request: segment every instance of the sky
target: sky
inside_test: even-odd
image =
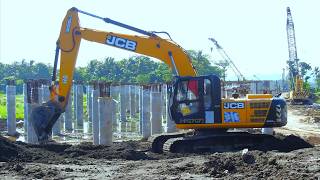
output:
[[[207,38],[214,37],[224,49],[242,73],[248,79],[281,79],[282,69],[286,67],[286,62],[288,55],[286,28],[286,9],[288,5],[291,9],[295,26],[298,55],[298,58],[314,66],[320,66],[320,50],[319,46],[320,38],[320,10],[320,0],[264,0],[191,0],[187,1],[177,0],[163,0],[159,1],[145,0],[128,1],[122,0],[92,0],[88,1],[62,0],[49,1],[41,0],[0,0],[0,41],[0,63],[10,63],[24,59],[53,64],[55,44],[59,34],[61,23],[68,9],[74,7],[103,17],[107,17],[148,31],[165,31],[169,32],[174,41],[181,45],[185,49],[200,50],[209,55],[213,62],[221,60],[221,56],[215,51],[211,52],[210,48],[214,46]],[[82,40],[76,66],[86,66],[89,61],[93,59],[100,60],[109,56],[119,59],[126,58],[137,54],[108,46]],[[86,27],[104,31],[108,31],[132,34],[136,33],[84,15],[79,15],[81,27]],[[233,72],[229,69],[227,80],[235,79]]]

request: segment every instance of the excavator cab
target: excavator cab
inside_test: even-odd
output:
[[[187,77],[179,77],[175,80],[173,91],[171,95],[170,113],[172,120],[174,120],[176,124],[205,124],[216,123],[221,122],[221,91],[220,80],[218,76],[214,75],[207,75],[209,76]]]
[[[209,75],[207,76],[201,76],[193,77],[189,76],[177,78],[173,86],[173,92],[171,93],[170,104],[170,114],[171,118],[176,124],[179,129],[219,129],[242,128],[282,127],[287,123],[287,110],[285,100],[279,97],[274,97],[270,94],[249,94],[244,98],[239,98],[221,99],[221,85],[219,77],[215,75]]]
[[[244,98],[239,98],[221,99],[221,87],[219,77],[215,75],[193,77],[189,76],[183,77],[177,77],[173,86],[173,90],[170,96],[170,102],[169,111],[171,120],[175,121],[177,129],[194,129],[193,133],[187,133],[183,132],[171,133],[165,135],[161,134],[152,138],[152,151],[159,153],[167,151],[172,152],[187,153],[202,152],[219,152],[239,150],[246,148],[251,149],[265,150],[266,147],[272,149],[272,146],[264,146],[269,142],[276,141],[274,136],[262,134],[252,134],[241,130],[238,128],[250,128],[279,127],[284,126],[287,122],[287,115],[286,102],[282,99],[278,97],[274,97],[270,94],[249,94]]]

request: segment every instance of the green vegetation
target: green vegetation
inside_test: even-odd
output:
[[[290,84],[291,89],[295,88],[294,87],[294,76],[295,78],[298,74],[299,75],[303,78],[304,82],[303,86],[305,87],[303,88],[310,91],[310,84],[308,81],[311,77],[311,76],[307,74],[311,71],[312,71],[312,67],[308,63],[300,61],[299,59],[294,60],[296,61],[292,61],[288,60],[287,62],[289,71],[289,76],[288,76]]]
[[[16,98],[16,118],[19,119],[23,119],[24,117],[24,107],[23,100],[24,102],[23,95],[17,95]],[[6,100],[6,98],[5,94],[1,93],[0,94],[0,119],[6,119],[7,117]]]
[[[101,60],[92,60],[88,62],[87,66],[75,68],[74,79],[86,82],[94,80],[102,80],[110,82],[117,82],[140,83],[144,84],[148,83],[163,82],[170,82],[172,79],[172,73],[168,66],[160,61],[156,62],[145,56],[135,56],[125,59],[117,60],[111,57],[108,57]],[[15,62],[11,64],[6,64],[0,63],[0,119],[7,119],[5,89],[5,81],[8,79],[15,79],[17,86],[16,107],[16,119],[23,119],[24,114],[22,88],[23,80],[30,79],[50,79],[52,68],[51,64],[37,63],[33,60],[28,61],[23,59],[19,62]],[[188,53],[199,75],[214,74],[221,76],[223,71],[223,67],[217,63],[217,66],[210,64],[209,56],[201,51],[188,50],[187,53]],[[304,62],[299,62],[300,71],[305,81],[304,87],[314,92],[317,97],[316,103],[320,103],[320,72],[319,67],[314,67],[314,69],[308,64]],[[295,74],[297,73],[297,69],[294,65],[294,62],[288,62],[290,73]],[[308,80],[312,77],[315,79],[316,84],[315,88],[310,87]],[[84,116],[87,116],[86,106],[87,106],[85,94],[84,97]]]
[[[316,103],[320,104],[320,91],[319,91],[315,93],[316,98],[315,103]]]
[[[109,57],[99,60],[92,60],[88,62],[87,66],[83,67],[79,67],[75,69],[74,80],[79,80],[84,82],[88,82],[94,80],[101,80],[111,82],[140,83],[153,83],[168,82],[172,80],[172,73],[166,64],[159,61],[156,62],[145,56],[133,56],[127,59],[116,60],[115,58]],[[16,81],[18,94],[22,93],[22,88],[23,80],[30,79],[50,79],[53,66],[42,63],[37,63],[33,60],[30,61],[22,60],[19,62],[15,62],[11,64],[6,64],[0,63],[0,91],[4,92],[5,88],[4,84],[7,79],[15,79]],[[191,51],[187,51],[199,75],[216,74],[220,76],[222,71],[219,67],[211,65],[209,60],[209,56],[200,51],[189,50]]]
[[[316,87],[316,91],[319,92],[320,92],[320,71],[319,67],[315,67],[312,74],[313,74],[313,75],[315,79]]]
[[[320,105],[320,71],[319,67],[315,67],[312,74],[314,76],[315,80],[315,85],[314,92],[316,93],[314,93],[316,97],[316,99],[315,103],[319,103]]]
[[[91,60],[86,67],[77,68],[75,72],[74,79],[79,80],[86,82],[93,80],[102,80],[110,82],[118,82],[141,83],[168,82],[172,80],[172,73],[166,64],[158,62],[152,61],[149,57],[141,56],[134,56],[127,59],[123,59],[117,62],[114,58],[108,57],[101,61],[95,60]],[[202,53],[202,51],[197,51],[189,50],[188,53],[192,60],[192,62],[197,71],[199,75],[211,74],[215,74],[220,75],[222,70],[216,66],[211,66],[208,55]]]
[[[0,63],[0,82],[1,86],[0,87],[0,92],[5,92],[5,88],[4,84],[6,83],[6,80],[10,80],[12,79],[16,80],[17,88],[17,93],[20,94],[22,93],[22,88],[23,80],[28,79],[49,79],[50,77],[50,72],[52,71],[52,67],[43,63],[37,63],[36,64],[34,60],[31,60],[28,62],[24,59],[19,62],[15,62],[11,64],[6,64]]]
[[[87,97],[85,93],[83,96],[83,113],[84,117],[88,117],[87,106]]]
[[[302,77],[304,81],[303,86],[304,89],[315,94],[318,97],[319,97],[320,89],[320,71],[319,67],[314,67],[314,68],[309,64],[305,62],[303,62],[298,59],[294,60],[296,61],[287,61],[289,71],[288,76],[290,84],[290,88],[293,89],[294,85],[294,81],[293,77],[297,76],[298,74]],[[312,87],[311,86],[310,80],[314,79],[315,85],[316,86]],[[318,98],[318,100],[315,102],[319,103],[320,99]]]
[[[16,119],[20,119],[19,120],[24,118],[24,98],[22,94],[18,95],[16,95]],[[0,120],[6,120],[7,116],[6,102],[6,98],[5,94],[1,93],[0,94]],[[85,94],[84,94],[83,98],[84,116],[87,116],[87,98]]]
[[[109,82],[139,83],[143,84],[152,83],[170,82],[173,78],[171,71],[167,65],[159,61],[156,62],[145,56],[133,56],[127,59],[116,60],[111,57],[104,58],[103,60],[92,60],[88,62],[87,66],[83,67],[79,67],[75,69],[74,80],[77,80],[87,82],[94,80],[101,80]],[[49,80],[51,76],[52,68],[51,64],[37,63],[33,60],[28,61],[24,59],[19,62],[15,62],[11,64],[6,64],[0,63],[0,119],[7,119],[5,89],[6,80],[10,80],[12,79],[16,80],[17,89],[16,104],[16,119],[23,119],[24,114],[22,89],[23,81],[27,79],[45,79]],[[209,56],[200,51],[189,50],[191,51],[187,51],[191,59],[193,64],[199,75],[216,74],[220,76],[222,71],[219,67],[211,65],[209,60]],[[84,115],[87,115],[86,108],[86,96],[84,96]]]

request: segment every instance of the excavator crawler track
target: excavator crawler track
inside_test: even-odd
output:
[[[157,146],[157,152],[186,153],[194,153],[215,152],[238,151],[244,149],[265,151],[276,150],[283,152],[289,152],[287,151],[295,150],[294,146],[295,146],[294,142],[291,142],[286,139],[281,139],[271,135],[259,134],[253,134],[246,132],[228,132],[224,133],[211,135],[196,135],[192,136],[184,135],[177,137],[162,135],[161,140],[161,145],[159,140]],[[310,144],[304,144],[302,143],[300,148],[306,148],[311,147]],[[161,152],[160,147],[163,147]]]
[[[163,147],[164,143],[170,139],[174,138],[183,137],[187,134],[185,133],[181,133],[182,132],[178,133],[174,133],[162,134],[154,135],[151,137],[150,137],[148,141],[152,143],[151,150],[152,152],[157,153],[163,153]]]

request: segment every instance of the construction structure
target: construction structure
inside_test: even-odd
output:
[[[309,98],[310,94],[303,86],[304,83],[303,78],[299,69],[300,69],[299,60],[297,55],[296,40],[295,33],[294,24],[290,8],[288,6],[287,8],[287,21],[286,25],[287,35],[288,46],[289,58],[288,62],[289,66],[289,74],[291,81],[291,89],[289,99],[290,100],[292,104],[312,104],[312,102]]]
[[[46,144],[49,140],[52,128],[66,109],[72,87],[73,74],[81,41],[81,39],[90,41],[153,57],[162,61],[171,68],[174,79],[170,95],[169,112],[171,120],[175,122],[177,129],[192,129],[196,132],[191,136],[187,133],[182,131],[176,134],[161,134],[162,106],[167,107],[162,104],[161,100],[164,96],[160,93],[161,89],[159,86],[152,86],[150,96],[146,101],[150,101],[151,121],[142,125],[147,125],[151,128],[145,128],[146,132],[156,137],[152,139],[152,152],[161,152],[168,150],[172,152],[189,152],[198,151],[200,147],[204,150],[213,149],[219,146],[237,149],[240,144],[249,147],[257,147],[256,143],[260,143],[274,137],[257,134],[230,132],[226,129],[235,128],[260,128],[281,127],[287,123],[286,112],[286,104],[283,99],[267,94],[249,94],[239,91],[234,94],[233,98],[221,98],[221,80],[216,74],[198,75],[190,57],[182,47],[173,41],[167,32],[146,31],[129,25],[74,8],[69,9],[63,21],[57,43],[50,89],[50,100],[32,109],[31,118],[31,123],[36,133],[39,144]],[[111,144],[112,119],[113,113],[104,110],[114,110],[113,101],[110,97],[110,84],[99,86],[101,98],[98,98],[98,120],[99,144]],[[86,15],[140,34],[141,36],[96,30],[80,27],[78,13]],[[77,129],[81,129],[83,125],[83,85],[76,86],[76,96],[75,101],[77,112],[75,112]],[[136,111],[136,91],[134,86],[129,85],[126,89],[129,95],[125,97],[126,111],[133,118]],[[131,122],[131,118],[123,123],[127,129],[134,129],[135,123]],[[242,81],[246,79],[223,50],[228,61],[232,63],[237,71]],[[170,39],[162,38],[158,33],[165,33]],[[239,99],[239,93],[247,95]],[[59,73],[57,65],[60,59],[60,66]],[[280,114],[276,117],[278,110]],[[170,143],[169,147],[164,145]],[[250,107],[244,104],[251,104]],[[179,137],[183,139],[174,139]]]
[[[219,53],[223,59],[229,66],[237,77],[238,79],[238,81],[245,81],[246,79],[235,64],[230,57],[218,42],[213,38],[208,38],[215,46]]]
[[[242,96],[244,96],[249,93],[250,86],[247,81],[243,74],[241,73],[239,69],[235,64],[230,57],[218,42],[213,38],[208,38],[214,45],[217,51],[220,55],[222,59],[222,62],[216,63],[219,66],[223,69],[223,85],[222,83],[223,94],[222,92],[223,97],[228,97],[227,92],[229,91],[233,91],[233,93],[237,93]],[[226,71],[228,67],[231,69],[236,76],[238,81],[237,86],[232,86],[233,82],[229,83],[226,80]],[[211,52],[213,49],[214,48],[211,48]]]
[[[138,32],[151,33],[151,37],[147,36],[129,35],[92,30],[78,26],[77,12],[128,27],[125,24],[72,8],[66,16],[61,33],[62,37],[57,42],[57,53],[63,56],[59,75],[56,61],[51,86],[35,80],[25,81],[25,122],[28,126],[25,131],[26,143],[11,137],[3,137],[0,131],[0,170],[2,179],[62,179],[66,178],[83,179],[213,179],[244,179],[248,178],[275,179],[318,179],[320,175],[319,159],[320,155],[320,133],[316,128],[300,131],[304,126],[300,126],[300,115],[291,116],[287,111],[286,102],[278,96],[274,97],[270,94],[258,94],[267,89],[271,89],[280,87],[277,81],[273,84],[269,81],[247,81],[253,94],[247,94],[245,98],[221,98],[221,80],[217,75],[197,76],[196,72],[184,71],[185,67],[193,67],[182,48],[178,51],[166,39],[162,39],[150,31],[144,31],[134,28]],[[77,51],[82,37],[99,37],[99,42],[131,51],[147,52],[151,49],[158,54],[163,53],[164,60],[178,77],[174,84],[137,84],[101,81],[87,82],[75,82],[73,76]],[[45,139],[36,137],[40,134],[32,111],[40,106],[44,108],[37,112],[44,117],[38,118],[46,134]],[[12,85],[7,91],[8,102],[7,107],[14,115],[15,85]],[[21,133],[23,128],[12,124],[15,120],[12,114],[8,119],[7,129]],[[44,121],[51,113],[53,121]],[[288,126],[271,131],[273,127],[283,127],[288,122]],[[229,82],[231,86],[244,80]],[[98,79],[105,79],[108,75],[102,76]],[[293,135],[302,132],[300,137]],[[59,76],[59,85],[55,80]],[[263,128],[261,134],[257,128]],[[121,79],[121,72],[116,79]],[[153,152],[164,153],[160,155]],[[290,130],[291,125],[295,126]]]
[[[91,141],[96,145],[100,144],[109,145],[115,140],[120,140],[130,138],[142,138],[147,139],[153,134],[165,132],[175,132],[175,126],[174,122],[169,120],[168,110],[163,108],[168,106],[168,84],[150,84],[146,85],[136,84],[132,84],[109,83],[102,81],[91,81],[88,86],[82,82],[74,81],[72,91],[71,90],[66,110],[59,118],[54,125],[49,138],[60,142],[71,141]],[[18,140],[33,144],[38,143],[34,129],[29,120],[30,119],[31,109],[38,106],[49,98],[48,91],[49,93],[48,81],[30,79],[25,81],[23,86],[24,104],[25,109],[24,120],[24,128],[20,128],[16,126],[16,119],[15,112],[17,108],[15,104],[16,96],[16,86],[14,81],[7,81],[7,104],[8,114],[6,130],[8,136],[18,136]],[[131,109],[135,105],[134,110],[129,111],[125,108]],[[86,103],[91,105],[86,107],[82,106]],[[129,101],[125,98],[133,96]],[[123,115],[121,109],[126,109]],[[84,99],[85,96],[90,98]],[[163,103],[164,107],[160,107]],[[125,119],[121,119],[124,115]],[[65,139],[66,135],[69,139]]]

